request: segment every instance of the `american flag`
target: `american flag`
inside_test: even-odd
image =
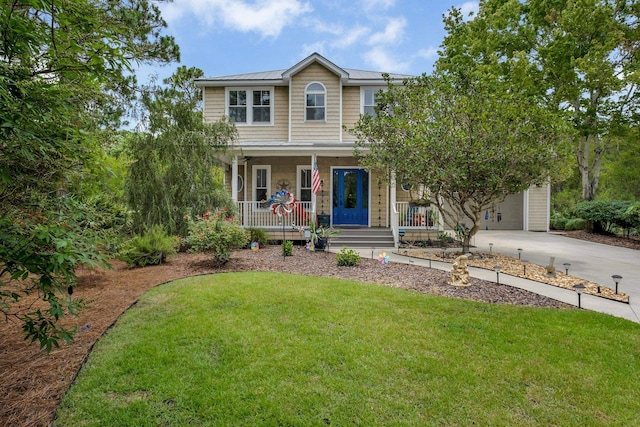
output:
[[[316,160],[313,164],[312,177],[312,190],[313,194],[317,194],[320,189],[321,185],[320,180],[319,173]]]

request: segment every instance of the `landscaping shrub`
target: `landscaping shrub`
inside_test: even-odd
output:
[[[551,216],[550,224],[550,228],[556,230],[565,230],[567,225],[568,219],[562,215],[558,213],[553,213]]]
[[[292,256],[293,254],[293,241],[285,240],[282,244],[282,252],[283,256]]]
[[[630,226],[625,220],[625,213],[633,203],[629,201],[600,200],[594,201],[584,201],[577,204],[576,208],[576,212],[578,216],[590,222],[594,232],[603,234],[606,233],[613,233],[616,227],[627,230]]]
[[[444,244],[453,243],[454,239],[453,237],[448,234],[444,232],[439,232],[438,235],[437,239],[440,243]]]
[[[352,249],[348,249],[344,247],[336,254],[337,266],[355,266],[360,260],[360,256],[358,252]]]
[[[623,215],[623,219],[628,226],[627,231],[627,236],[628,238],[632,229],[636,235],[640,229],[640,202],[636,202],[630,205]]]
[[[202,216],[197,216],[194,221],[189,215],[184,215],[188,225],[188,234],[185,240],[192,251],[210,253],[214,259],[214,266],[219,266],[225,264],[229,259],[233,249],[245,247],[249,241],[249,233],[246,229],[242,228],[234,216],[228,216],[226,208],[214,212],[208,211]]]
[[[581,218],[572,218],[570,219],[566,219],[565,226],[564,230],[568,231],[579,230],[584,230],[589,228],[589,222]]]
[[[248,242],[257,242],[259,245],[259,247],[263,247],[267,245],[269,241],[268,233],[263,229],[257,228],[249,228],[248,230],[250,237]]]
[[[167,257],[176,253],[176,248],[179,242],[177,237],[168,235],[163,226],[155,225],[150,228],[142,235],[136,235],[126,243],[119,254],[118,258],[123,261],[127,262],[130,267],[143,267],[147,265],[158,265],[166,261]]]

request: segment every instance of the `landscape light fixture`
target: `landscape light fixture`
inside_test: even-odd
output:
[[[374,255],[375,247],[372,247],[371,254],[371,259],[374,259]]]
[[[519,248],[517,249],[518,253],[518,258],[520,261],[521,257],[521,254],[523,250],[522,248]]]
[[[564,263],[563,265],[565,268],[565,274],[568,275],[569,266],[570,268],[571,264],[569,263]]]
[[[493,243],[489,243],[490,253],[492,252]]]
[[[406,233],[404,229],[400,229],[398,232],[401,239],[405,236]]]
[[[501,266],[499,265],[495,265],[494,268],[495,272],[496,270],[497,279],[496,283],[499,285],[500,284],[499,280],[499,276],[501,268]]]
[[[615,293],[618,294],[618,287],[619,283],[622,279],[622,276],[617,274],[615,274],[611,276],[615,283]]]
[[[521,260],[523,264],[523,274],[526,278],[527,275],[526,270],[527,263],[530,262],[526,259],[522,259],[524,260]]]
[[[583,284],[577,284],[573,287],[576,292],[578,296],[578,308],[581,308],[581,295],[585,288],[585,285]]]
[[[430,251],[428,254],[429,263],[429,267],[431,270],[432,266],[432,259],[433,255]]]

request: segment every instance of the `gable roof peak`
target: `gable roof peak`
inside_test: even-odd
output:
[[[340,77],[344,81],[348,80],[349,74],[346,70],[338,66],[318,53],[315,52],[282,73],[282,76],[285,81],[290,79],[290,77],[296,74],[310,65],[317,62]]]

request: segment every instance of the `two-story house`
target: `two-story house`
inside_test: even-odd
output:
[[[287,230],[291,224],[307,226],[311,218],[338,227],[386,228],[398,239],[398,229],[420,232],[442,230],[439,221],[430,217],[426,207],[409,207],[410,191],[401,185],[389,185],[384,178],[361,168],[353,155],[354,137],[349,131],[362,114],[372,114],[375,103],[375,93],[386,87],[382,72],[365,71],[342,68],[315,52],[289,69],[197,79],[196,84],[203,89],[204,116],[206,121],[215,121],[226,115],[236,124],[240,138],[225,158],[225,179],[232,198],[237,202],[243,225],[277,231],[282,226],[281,219],[272,215],[264,202],[276,191],[285,189],[294,194],[299,204],[294,214],[285,219]],[[526,192],[512,196],[487,213],[482,228],[495,229],[546,230],[549,222],[549,188],[532,188]],[[312,190],[312,169],[318,168],[322,188],[316,194]],[[399,82],[408,75],[390,74],[391,78]]]

